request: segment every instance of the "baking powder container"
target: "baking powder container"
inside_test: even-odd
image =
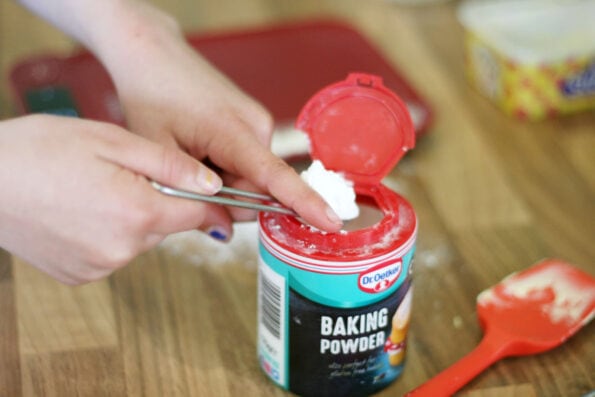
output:
[[[327,169],[342,173],[354,183],[358,204],[381,213],[380,221],[357,230],[326,233],[304,224],[292,216],[267,212],[259,213],[258,352],[260,364],[265,373],[278,385],[302,396],[347,396],[368,395],[388,385],[402,373],[411,304],[411,274],[417,227],[417,218],[411,205],[402,197],[380,183],[408,149],[414,147],[415,133],[406,106],[396,95],[385,87],[378,76],[353,73],[345,80],[324,88],[308,101],[297,119],[296,126],[309,135],[312,159],[321,160]]]

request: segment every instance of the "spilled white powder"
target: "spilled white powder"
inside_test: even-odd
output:
[[[302,179],[321,195],[329,205],[342,220],[350,220],[358,217],[359,213],[359,208],[356,202],[356,196],[352,182],[348,180],[341,174],[333,171],[327,170],[319,160],[315,160],[308,169],[301,173]]]
[[[478,302],[483,305],[491,303],[495,305],[506,306],[514,305],[514,301],[510,298],[530,301],[538,301],[548,296],[549,293],[553,293],[555,297],[552,301],[541,303],[541,311],[548,316],[553,323],[564,321],[572,323],[578,321],[595,298],[595,288],[582,286],[575,282],[564,272],[554,267],[550,267],[535,273],[524,275],[514,273],[504,279],[501,283],[504,287],[502,293],[496,292],[494,287],[484,291],[478,296]],[[588,321],[595,311],[584,320]]]
[[[177,257],[188,263],[195,265],[216,266],[234,264],[243,264],[247,266],[256,268],[257,264],[258,240],[258,227],[256,222],[234,223],[234,234],[230,241],[226,243],[217,241],[205,234],[194,230],[185,232],[177,233],[169,236],[160,243],[159,248],[169,255]]]
[[[463,324],[464,325],[462,317],[459,315],[457,315],[452,318],[452,324],[454,328],[458,330],[463,328]]]
[[[428,239],[426,234],[426,246],[416,252],[416,257],[415,261],[417,266],[421,265],[425,268],[432,269],[437,268],[442,264],[449,264],[453,259],[453,254],[452,249],[449,244],[442,240],[434,241]]]

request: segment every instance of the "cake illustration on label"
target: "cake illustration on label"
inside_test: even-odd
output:
[[[392,366],[400,365],[404,360],[406,344],[406,336],[410,321],[411,308],[412,292],[413,288],[411,286],[396,311],[392,319],[392,329],[390,334],[385,343],[384,351],[388,354],[389,361]]]

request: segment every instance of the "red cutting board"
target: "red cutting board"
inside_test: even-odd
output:
[[[381,76],[386,86],[398,94],[408,105],[418,134],[425,132],[431,121],[431,109],[399,73],[395,66],[386,61],[378,50],[351,26],[338,21],[320,20],[316,21],[305,21],[220,33],[186,35],[189,43],[238,85],[266,106],[279,124],[291,124],[302,107],[312,95],[327,85],[344,79],[349,72],[364,72]],[[10,74],[10,80],[18,110],[22,113],[44,112],[66,114],[112,122],[123,125],[124,121],[112,81],[103,67],[89,52],[80,51],[68,56],[42,55],[24,60],[13,67]]]

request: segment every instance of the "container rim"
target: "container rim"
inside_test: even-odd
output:
[[[411,204],[401,196],[383,185],[375,185],[355,186],[358,202],[377,207],[384,215],[380,221],[368,227],[351,231],[343,231],[336,233],[326,233],[303,223],[294,217],[276,213],[260,212],[258,220],[261,242],[279,254],[297,261],[335,269],[339,267],[352,269],[363,266],[369,266],[368,260],[372,258],[376,261],[403,249],[410,248],[415,242],[417,231],[417,218]]]

